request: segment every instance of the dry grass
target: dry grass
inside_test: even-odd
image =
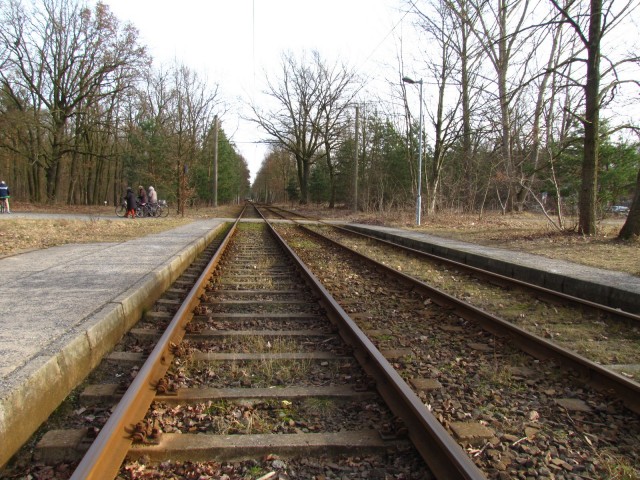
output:
[[[16,216],[3,215],[0,221],[0,257],[37,249],[72,243],[115,242],[120,242],[171,229],[187,224],[198,218],[225,217],[234,217],[233,209],[225,208],[202,210],[194,210],[184,217],[172,216],[165,218],[127,219],[116,218],[113,207],[45,207],[12,203],[12,212],[18,212],[90,215],[81,219],[61,218],[38,219],[34,218],[20,218]]]
[[[6,219],[0,223],[0,255],[7,255],[22,252],[26,250],[47,248],[53,246],[71,243],[118,242],[180,226],[186,222],[181,219],[163,219],[151,225],[149,221],[142,225],[143,220],[134,220],[130,222],[115,222],[108,220],[92,220],[88,221],[63,219],[13,219]]]
[[[587,237],[570,232],[557,232],[543,216],[528,213],[502,215],[492,212],[486,213],[482,216],[445,212],[432,216],[424,216],[419,230],[430,234],[513,250],[522,251],[606,269],[621,271],[640,276],[640,241],[621,242],[615,239],[624,222],[624,217],[609,218],[599,223],[597,236]],[[223,206],[216,208],[189,209],[184,217],[175,217],[172,210],[170,217],[163,219],[144,219],[134,220],[116,219],[112,207],[45,207],[11,203],[14,211],[26,211],[50,213],[80,213],[93,215],[90,220],[48,219],[44,220],[11,218],[5,215],[0,222],[0,256],[36,248],[45,248],[66,243],[107,242],[117,242],[174,228],[197,219],[217,217],[232,218],[239,212],[239,206]],[[330,219],[414,229],[414,212],[354,213],[347,209],[336,209],[330,210],[311,206],[302,208],[295,206],[297,210],[306,215]],[[98,218],[103,216],[112,218],[117,221]],[[567,223],[572,226],[576,221],[571,219]]]
[[[490,246],[531,253],[551,258],[560,259],[585,265],[628,273],[640,277],[640,240],[621,242],[616,238],[627,217],[610,217],[598,223],[598,234],[592,237],[579,235],[573,231],[560,232],[550,225],[543,215],[524,213],[502,215],[496,212],[486,213],[482,216],[447,212],[440,212],[432,216],[423,216],[420,228],[415,226],[415,217],[413,212],[390,212],[370,214],[355,214],[348,210],[336,210],[330,212],[309,207],[299,211],[309,216],[320,216],[327,219],[337,219],[416,230],[430,234]],[[566,223],[570,228],[576,225],[577,219],[567,219]]]

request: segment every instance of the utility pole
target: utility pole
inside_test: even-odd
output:
[[[213,206],[214,208],[218,207],[218,131],[219,127],[218,124],[218,116],[215,114],[214,121],[213,148]]]
[[[359,108],[356,104],[355,115],[355,130],[354,163],[353,197],[353,205],[352,207],[354,212],[358,212],[358,163],[359,143],[358,139],[359,131]]]

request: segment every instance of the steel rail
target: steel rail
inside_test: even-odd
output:
[[[263,216],[264,220],[282,248],[294,259],[325,308],[328,316],[337,327],[341,336],[354,350],[354,354],[367,373],[375,379],[377,389],[396,416],[401,418],[415,447],[438,479],[485,479],[483,472],[477,467],[466,453],[437,420],[367,336],[347,314],[316,277],[273,227],[271,223]]]
[[[322,239],[345,250],[394,279],[402,281],[407,286],[427,296],[440,305],[448,309],[462,318],[475,321],[488,331],[498,336],[509,337],[524,351],[539,359],[552,358],[560,362],[563,368],[571,368],[578,372],[582,380],[596,388],[602,390],[612,389],[628,408],[635,412],[640,414],[640,384],[637,383],[586,358],[525,330],[507,321],[448,294],[417,279],[376,261],[305,226],[298,223],[297,226]]]
[[[509,286],[514,285],[527,290],[533,291],[546,298],[556,301],[567,302],[601,311],[621,319],[634,321],[640,324],[640,315],[615,308],[548,288],[467,264],[431,253],[415,249],[395,242],[370,235],[318,219],[309,217],[293,212],[278,208],[280,210],[335,229],[341,231],[396,248],[423,258],[462,270],[469,271],[476,275],[492,280],[496,283]],[[289,220],[298,223],[295,219]],[[274,207],[266,207],[270,209]]]
[[[115,478],[124,459],[132,444],[131,429],[135,424],[143,419],[156,395],[157,381],[163,377],[170,366],[174,356],[171,349],[172,345],[179,344],[185,334],[185,325],[192,319],[194,309],[200,302],[200,296],[204,291],[207,283],[234,233],[245,210],[245,206],[222,242],[220,246],[199,277],[153,350],[85,455],[74,471],[71,480],[97,479]]]

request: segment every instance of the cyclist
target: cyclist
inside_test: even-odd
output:
[[[10,192],[9,188],[5,181],[0,181],[0,202],[2,202],[7,213],[11,213],[10,210],[9,204]]]
[[[127,206],[127,211],[125,217],[131,218],[135,218],[137,205],[136,198],[134,193],[131,187],[127,187],[127,190],[126,194],[125,199]]]

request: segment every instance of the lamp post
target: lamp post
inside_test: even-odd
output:
[[[422,168],[422,122],[423,112],[422,108],[423,98],[423,80],[421,79],[417,81],[405,76],[401,79],[404,83],[413,84],[419,84],[420,87],[419,92],[420,109],[419,110],[419,136],[418,171],[417,200],[416,198],[416,225],[420,227],[421,221],[421,190]]]

